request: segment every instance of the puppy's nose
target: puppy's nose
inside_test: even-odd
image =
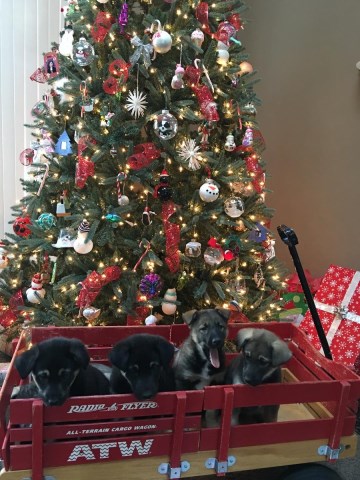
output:
[[[154,396],[155,396],[156,392],[155,393],[151,390],[146,390],[141,393],[141,399],[144,400],[149,399]]]
[[[252,386],[257,386],[260,382],[253,378],[245,376],[244,379],[245,383]]]
[[[63,402],[58,398],[54,397],[50,397],[45,399],[47,405],[50,406],[58,406],[62,404]]]
[[[211,346],[214,348],[218,348],[221,344],[221,339],[219,338],[213,338],[211,341]]]

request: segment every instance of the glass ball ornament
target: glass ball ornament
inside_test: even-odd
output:
[[[34,159],[35,153],[35,152],[32,148],[28,148],[24,150],[23,150],[20,155],[19,158],[21,164],[25,166],[28,166],[32,164]]]
[[[118,202],[119,206],[125,206],[129,205],[130,199],[129,201],[129,197],[125,195],[121,195],[118,199]]]
[[[204,253],[204,257],[205,263],[206,263],[211,266],[215,266],[220,264],[224,259],[224,255],[222,249],[212,247],[208,246],[210,247],[207,247]]]
[[[162,140],[169,140],[173,138],[176,134],[178,130],[178,123],[176,118],[171,114],[170,114],[168,110],[163,110],[157,114],[153,125],[155,134]]]
[[[53,214],[49,213],[42,213],[38,218],[36,222],[40,228],[44,231],[50,230],[52,227],[56,226],[57,222],[56,218]]]
[[[237,218],[241,216],[244,212],[245,208],[243,200],[240,197],[232,196],[225,200],[224,205],[224,210],[227,215],[232,218]]]
[[[201,254],[201,243],[196,241],[197,240],[193,239],[185,245],[185,254],[187,257],[194,258],[199,257]]]
[[[219,189],[212,179],[206,179],[205,183],[200,187],[199,192],[200,198],[204,201],[208,203],[209,203],[213,202],[217,200],[219,196]]]
[[[84,309],[82,313],[85,318],[90,321],[94,320],[98,318],[101,312],[101,310],[97,308],[90,306],[89,306],[85,308]]]
[[[162,54],[166,53],[171,49],[172,45],[172,39],[169,33],[163,30],[159,30],[153,35],[152,40],[152,44],[156,53],[158,53]]]
[[[86,66],[92,63],[94,59],[94,54],[95,54],[93,46],[83,37],[81,37],[78,42],[75,43],[73,47],[73,58],[75,63],[82,67]]]

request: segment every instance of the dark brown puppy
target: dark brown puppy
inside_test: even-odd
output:
[[[184,342],[175,356],[174,363],[175,381],[177,390],[188,390],[201,389],[214,383],[222,383],[225,370],[225,363],[224,344],[227,334],[227,324],[230,314],[230,310],[220,309],[206,309],[201,311],[192,310],[183,314],[183,318],[190,328],[190,335]]]
[[[269,330],[254,328],[246,328],[239,331],[237,337],[237,347],[240,353],[230,364],[227,368],[225,376],[225,384],[245,384],[253,386],[268,383],[276,383],[281,382],[281,366],[291,358],[292,353],[286,343]],[[273,422],[277,420],[279,405],[268,405],[270,406],[247,407],[234,409],[232,419],[232,425],[241,424]]]

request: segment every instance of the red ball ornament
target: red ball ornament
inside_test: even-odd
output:
[[[120,87],[118,79],[114,77],[110,76],[103,82],[103,89],[107,94],[114,95],[119,92],[120,92]]]
[[[33,149],[29,148],[23,150],[20,155],[19,158],[21,164],[25,166],[28,166],[32,164],[35,155],[35,151]]]
[[[26,238],[27,237],[32,233],[31,231],[28,227],[28,225],[32,225],[32,223],[30,218],[27,214],[27,216],[21,217],[17,217],[14,222],[13,225],[13,230],[16,235]]]

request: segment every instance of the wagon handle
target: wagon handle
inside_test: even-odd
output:
[[[307,281],[296,247],[299,242],[297,237],[293,229],[283,224],[277,227],[277,230],[281,239],[288,247],[301,283],[313,321],[322,347],[325,357],[332,360],[332,356],[328,342],[322,326],[320,318],[315,305],[314,300]]]

